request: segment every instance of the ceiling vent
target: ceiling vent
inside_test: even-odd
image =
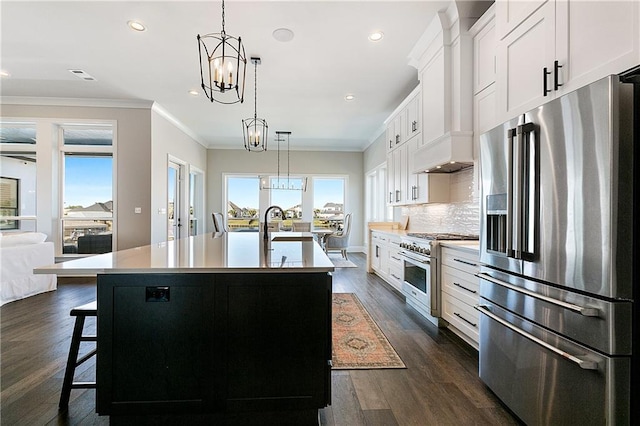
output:
[[[79,69],[72,69],[68,71],[70,72],[77,77],[83,80],[88,81],[96,81],[96,79],[87,73],[83,70]]]

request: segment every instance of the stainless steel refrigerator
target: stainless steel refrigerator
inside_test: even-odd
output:
[[[481,206],[481,237],[480,310],[479,374],[482,380],[526,424],[628,424],[630,420],[633,321],[634,257],[634,87],[617,76],[610,76],[545,104],[482,135],[480,141],[482,187]]]

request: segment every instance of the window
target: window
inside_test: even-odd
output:
[[[341,229],[344,222],[344,198],[345,178],[327,178],[315,177],[313,180],[313,191],[314,227],[327,227]]]
[[[0,184],[0,230],[36,231],[36,225],[36,128],[34,123],[10,122],[1,122],[0,127],[0,168],[2,176]]]
[[[19,216],[18,202],[19,204],[19,184],[20,180],[15,178],[1,177],[0,180],[0,216],[3,220],[0,220],[0,230],[6,230],[19,229],[19,222],[14,218]]]
[[[260,220],[260,181],[258,177],[240,176],[227,176],[226,181],[226,190],[227,209],[226,213],[227,221],[227,226],[230,231],[258,231]]]
[[[284,211],[285,217],[281,219],[281,213],[275,209],[270,212],[270,220],[281,221],[280,230],[291,230],[293,221],[301,221],[303,213],[302,196],[303,192],[300,190],[284,189],[288,187],[298,188],[302,187],[303,182],[303,178],[290,178],[286,179],[274,177],[270,177],[272,188],[278,188],[278,180],[283,184],[279,187],[282,189],[270,189],[270,205],[276,205],[281,207]],[[283,183],[288,182],[289,186]]]
[[[62,138],[62,174],[63,178],[61,198],[62,210],[62,254],[93,254],[109,252],[113,250],[114,213],[113,184],[114,180],[113,143],[113,129],[109,126],[63,126],[61,130]]]

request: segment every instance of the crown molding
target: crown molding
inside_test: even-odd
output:
[[[150,109],[154,105],[152,101],[140,100],[108,99],[65,98],[42,97],[7,96],[0,96],[0,104],[13,105],[52,106],[83,107],[127,108],[144,109]]]
[[[166,109],[156,102],[154,102],[151,108],[151,110],[167,120],[173,125],[195,141],[204,147],[208,149],[209,147],[201,138],[174,116],[167,111]]]

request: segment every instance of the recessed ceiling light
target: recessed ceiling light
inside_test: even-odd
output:
[[[384,34],[380,31],[376,31],[374,32],[370,33],[368,37],[370,41],[375,42],[382,40],[382,39],[384,36]]]
[[[188,93],[193,96],[198,96],[199,92],[195,90],[189,90],[189,92]]]
[[[140,32],[145,31],[146,29],[145,25],[139,21],[135,20],[131,20],[126,24],[133,30]]]
[[[291,41],[294,37],[294,35],[293,31],[287,28],[281,28],[274,30],[272,34],[274,38],[278,41],[283,42],[287,42]]]
[[[7,78],[11,76],[12,75],[8,72],[4,70],[0,70],[0,77],[4,77]]]
[[[348,94],[343,98],[347,101],[351,101],[355,99],[355,96],[352,94]]]

